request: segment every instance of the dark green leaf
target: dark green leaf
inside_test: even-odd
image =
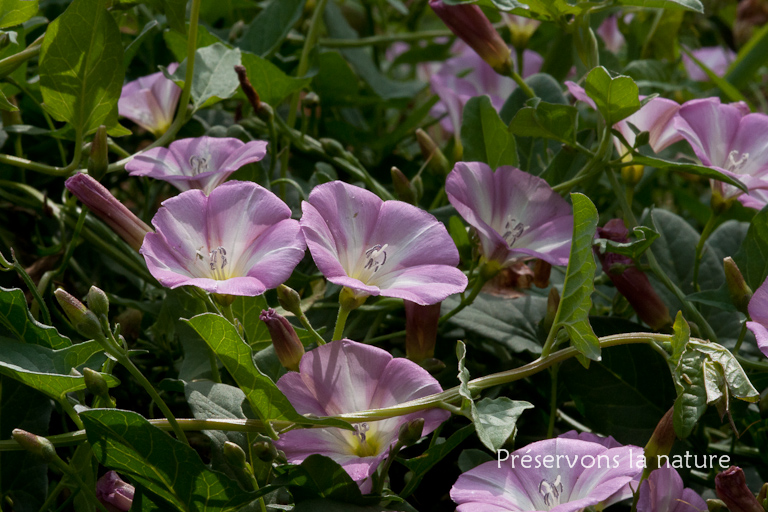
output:
[[[553,139],[573,146],[575,145],[577,110],[574,106],[547,103],[542,101],[534,107],[528,106],[519,110],[510,124],[509,129],[510,133],[521,136]]]
[[[462,261],[470,261],[471,257],[472,247],[466,227],[460,218],[454,215],[449,218],[448,228],[449,232],[460,254]]]
[[[269,56],[278,48],[302,14],[306,0],[273,0],[248,26],[237,44],[243,50],[262,56]]]
[[[1,90],[0,91],[0,110],[11,112],[14,112],[20,110],[15,105],[9,102]]]
[[[193,83],[191,93],[193,104],[196,110],[208,107],[235,94],[239,85],[239,81],[233,66],[241,64],[241,53],[239,49],[230,49],[220,43],[216,43],[197,50],[194,69]],[[170,78],[183,88],[186,69],[186,59],[179,66]]]
[[[747,190],[746,186],[738,180],[728,176],[712,168],[688,163],[681,163],[668,161],[661,159],[638,154],[633,155],[633,163],[657,168],[662,170],[692,174],[724,182],[733,185],[746,192]]]
[[[716,343],[705,343],[693,341],[688,344],[689,346],[721,366],[724,372],[724,376],[731,396],[735,397],[748,402],[755,402],[759,400],[759,394],[750,381],[743,369],[734,356],[728,349]]]
[[[187,42],[186,31],[182,34],[175,31],[165,31],[163,37],[168,48],[173,54],[175,58],[178,62],[182,62],[187,56]],[[213,34],[208,31],[204,25],[199,25],[197,33],[197,49],[203,48],[212,45],[216,43],[220,43],[230,48],[224,40]]]
[[[658,8],[671,10],[678,9],[688,10],[703,13],[704,9],[702,3],[698,0],[617,0],[617,4],[631,6],[636,6],[646,8]]]
[[[137,52],[139,48],[159,26],[159,22],[156,20],[149,20],[140,33],[126,47],[124,51],[123,63],[125,68],[128,68]]]
[[[0,325],[2,329],[0,333],[0,340],[10,339],[53,349],[60,349],[73,345],[67,337],[63,336],[53,327],[44,325],[33,319],[28,311],[24,294],[20,289],[5,289],[0,286]]]
[[[752,219],[746,236],[738,252],[734,258],[748,285],[754,290],[761,286],[768,275],[768,208],[764,208]]]
[[[74,0],[63,14],[48,26],[42,45],[40,60],[40,86],[46,109],[56,120],[70,123],[76,132],[84,136],[94,131],[103,124],[109,129],[117,126],[117,102],[120,96],[124,79],[123,50],[119,29],[111,14],[107,11],[105,0]]]
[[[514,401],[506,397],[500,397],[495,399],[484,398],[477,403],[472,411],[472,417],[478,436],[483,444],[492,452],[496,452],[501,448],[516,429],[516,422],[525,409],[534,408],[533,404],[525,401]]]
[[[252,297],[242,296],[236,298],[232,305],[233,316],[240,321],[243,327],[247,342],[251,347],[265,340],[271,342],[271,338],[266,326],[260,319],[260,313],[269,308],[268,304],[263,295]]]
[[[674,371],[674,380],[678,395],[674,405],[673,419],[675,432],[680,439],[685,439],[690,435],[699,419],[704,413],[707,407],[707,396],[704,381],[703,367],[705,359],[703,355],[696,351],[687,350],[683,355]]]
[[[676,366],[687,347],[690,337],[690,328],[686,320],[683,318],[682,311],[678,311],[673,327],[672,346],[672,354],[670,358],[670,363]]]
[[[265,488],[255,493],[246,493],[233,481],[224,475],[207,468],[195,450],[152,425],[136,412],[108,409],[93,409],[81,413],[87,436],[94,453],[101,464],[118,472],[156,499],[151,500],[183,511],[216,512],[236,511],[270,489]]]
[[[568,105],[568,101],[563,94],[561,87],[558,81],[548,74],[540,73],[526,78],[525,81],[541,101],[552,104]],[[500,112],[500,116],[503,122],[509,123],[520,109],[524,107],[529,98],[520,88],[516,88],[514,92],[507,98]]]
[[[364,499],[357,484],[341,466],[330,458],[318,454],[314,454],[305,459],[300,465],[294,468],[287,474],[275,481],[275,485],[281,485],[289,487],[297,502],[303,501],[315,498],[324,498],[338,501],[344,503],[356,503],[361,504],[368,500]]]
[[[634,113],[641,108],[638,88],[634,81],[629,76],[618,76],[613,78],[604,67],[600,66],[593,69],[587,77],[585,87],[587,95],[594,100],[598,110],[605,120],[607,125],[611,126]]]
[[[461,130],[461,139],[463,147],[463,159],[467,161],[477,161],[486,163],[493,169],[506,165],[513,166],[518,166],[516,142],[514,136],[509,132],[493,106],[488,96],[473,97],[464,106]]]
[[[0,29],[18,25],[28,20],[37,14],[38,10],[38,0],[0,0]]]
[[[242,63],[246,68],[248,78],[262,100],[272,106],[277,106],[286,98],[293,93],[302,89],[308,85],[312,78],[294,78],[287,75],[275,65],[259,56],[245,51],[242,55]]]
[[[158,0],[168,21],[170,28],[175,32],[186,35],[186,12],[187,0]]]
[[[459,389],[459,393],[465,400],[472,401],[472,395],[467,384],[470,380],[470,372],[465,368],[466,346],[461,340],[457,342],[456,352],[458,363],[458,378],[460,382]]]
[[[596,239],[594,243],[595,247],[599,248],[601,254],[606,252],[625,255],[635,259],[639,258],[652,244],[660,235],[651,228],[644,226],[639,226],[632,229],[637,239],[631,242],[623,243],[601,238]]]
[[[592,305],[591,296],[594,289],[594,276],[596,268],[592,245],[596,230],[598,218],[597,210],[590,200],[583,194],[573,193],[572,197],[574,216],[574,224],[571,250],[561,299],[552,329],[565,328],[573,345],[584,357],[596,361],[600,360],[600,349],[599,342],[590,325],[588,316]]]

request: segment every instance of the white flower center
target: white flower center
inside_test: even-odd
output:
[[[504,232],[501,237],[507,242],[510,247],[519,239],[530,226],[527,226],[508,215],[507,220],[504,226]]]
[[[749,158],[749,153],[741,153],[740,154],[738,150],[734,150],[729,153],[728,158],[726,165],[726,169],[737,174],[741,173],[741,170],[747,162]]]
[[[208,159],[197,155],[192,155],[189,160],[190,166],[194,176],[208,171]]]
[[[560,500],[563,492],[563,487],[560,474],[559,474],[553,482],[542,479],[539,485],[539,492],[544,499],[544,502],[550,509],[560,504]]]
[[[354,431],[355,441],[353,444],[352,452],[359,457],[367,457],[376,455],[382,447],[377,435],[375,435],[370,438],[367,436],[367,432],[371,429],[367,423],[361,423],[354,425]]]
[[[218,280],[225,280],[228,279],[224,270],[228,263],[226,256],[227,253],[224,247],[220,246],[209,252],[209,265],[213,279]]]

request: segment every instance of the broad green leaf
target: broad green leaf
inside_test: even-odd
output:
[[[317,61],[319,70],[312,80],[312,88],[319,95],[323,106],[354,105],[362,102],[360,95],[360,80],[342,55],[335,51],[327,51],[320,54]]]
[[[472,411],[472,417],[479,439],[491,452],[496,452],[501,448],[516,429],[516,422],[524,410],[534,408],[533,404],[525,401],[514,401],[506,397],[492,398],[484,398],[477,403]]]
[[[724,372],[722,367],[719,363],[711,361],[705,361],[703,370],[706,394],[707,396],[707,404],[712,405],[724,399],[727,404],[728,399],[728,389],[725,381]]]
[[[18,25],[28,20],[37,14],[38,10],[38,0],[0,0],[0,29]]]
[[[103,465],[129,478],[134,485],[141,487],[156,504],[162,504],[167,511],[169,506],[182,511],[211,512],[235,512],[270,489],[265,488],[258,492],[245,492],[234,481],[222,474],[208,469],[194,449],[175,439],[150,423],[136,412],[111,409],[94,409],[82,412],[80,416],[85,426],[87,437],[99,462]]]
[[[528,106],[519,110],[511,122],[509,128],[510,133],[521,136],[554,139],[574,147],[576,134],[576,123],[578,112],[576,108],[569,105],[553,104],[540,101],[535,106]]]
[[[239,81],[233,66],[241,64],[241,53],[238,48],[230,49],[220,43],[216,43],[197,50],[196,54],[191,94],[195,110],[208,107],[235,94],[239,85]],[[183,88],[186,69],[186,59],[179,66],[175,72],[170,78]]]
[[[137,52],[143,43],[148,40],[151,35],[153,34],[154,30],[160,26],[159,22],[156,20],[151,20],[145,24],[145,25],[140,33],[125,47],[123,59],[123,66],[127,69],[130,65]]]
[[[87,388],[83,377],[70,375],[70,371],[88,362],[91,357],[104,351],[96,341],[83,342],[60,350],[54,350],[38,345],[15,342],[0,338],[0,373],[14,379],[42,392],[57,401],[67,393]],[[103,374],[104,378],[111,388],[120,383],[114,376]]]
[[[463,159],[467,161],[477,161],[486,163],[493,169],[506,165],[513,166],[518,166],[516,142],[514,136],[507,130],[507,126],[500,118],[487,95],[471,98],[464,107],[461,131],[461,139],[463,147]]]
[[[599,238],[595,240],[594,246],[599,249],[601,254],[607,252],[629,256],[634,259],[638,259],[652,244],[661,235],[652,229],[646,226],[639,226],[632,229],[637,239],[633,241],[625,243],[617,242],[607,239]]]
[[[63,14],[48,26],[42,46],[40,60],[40,87],[46,109],[56,120],[70,123],[77,134],[87,135],[103,124],[109,129],[117,127],[117,102],[120,96],[124,79],[123,56],[123,47],[119,30],[113,17],[106,9],[106,0],[74,0]]]
[[[748,42],[740,48],[736,60],[731,64],[729,72],[726,74],[725,79],[738,88],[743,88],[747,83],[765,63],[765,56],[768,51],[768,26],[767,24],[754,32]]]
[[[593,69],[587,77],[585,87],[587,95],[595,102],[597,109],[605,120],[607,125],[611,126],[631,115],[642,107],[639,98],[639,89],[632,78],[625,76],[612,77],[604,67],[600,66]]]
[[[541,101],[551,104],[564,105],[570,104],[565,97],[558,81],[548,74],[540,73],[526,78],[525,81]],[[520,88],[516,88],[505,102],[501,110],[500,115],[502,121],[509,124],[518,111],[524,107],[530,99]]]
[[[312,78],[295,78],[287,75],[275,65],[259,56],[248,52],[242,52],[242,63],[246,68],[248,78],[259,95],[261,100],[275,107],[291,94],[304,88],[309,84]]]
[[[62,335],[53,327],[44,325],[33,319],[28,311],[24,294],[20,289],[5,289],[0,286],[0,335],[0,341],[8,339],[41,346],[52,349],[59,349],[68,347],[72,345],[71,341],[66,337]]]
[[[1,90],[0,91],[0,110],[11,112],[14,112],[20,110],[16,106],[9,102]]]
[[[696,423],[704,413],[707,407],[707,396],[704,381],[703,367],[705,359],[703,355],[696,351],[688,350],[683,355],[674,371],[674,381],[678,396],[674,403],[673,419],[675,432],[680,439],[686,439],[694,429]]]
[[[594,205],[584,194],[572,193],[571,197],[573,202],[574,220],[573,235],[568,265],[560,303],[552,329],[565,328],[574,346],[584,358],[600,361],[600,349],[599,342],[593,331],[588,318],[592,303],[591,296],[594,289],[594,276],[596,268],[592,247],[598,220],[598,214]]]
[[[766,279],[768,275],[768,208],[764,208],[752,219],[746,236],[738,252],[734,258],[747,284],[754,290],[760,287]]]
[[[270,55],[276,51],[292,28],[301,17],[306,0],[273,0],[248,26],[237,44],[243,51],[247,51],[265,57]]]
[[[471,379],[469,371],[465,366],[466,350],[466,345],[461,341],[457,342],[456,352],[458,363],[458,378],[460,382],[459,389],[459,393],[463,398],[471,403],[472,401],[472,395],[467,384]]]
[[[232,305],[233,316],[240,321],[243,327],[247,343],[252,346],[263,340],[271,340],[267,327],[260,319],[260,313],[269,308],[268,304],[263,295],[252,297],[242,296],[236,298]]]
[[[564,383],[562,387],[574,401],[578,410],[593,429],[605,435],[611,435],[624,444],[644,445],[676,397],[675,390],[669,377],[669,368],[665,359],[647,345],[628,345],[608,348],[603,350],[601,362],[592,363],[587,370],[575,360],[563,362],[557,377]],[[622,330],[615,329],[599,334],[610,334],[618,332],[628,332],[625,326],[620,326]]]
[[[34,454],[24,451],[0,451],[0,488],[5,495],[9,496],[17,510],[39,510],[43,503],[47,494],[48,480],[48,471],[47,464]],[[7,377],[0,375],[0,439],[10,439],[13,428],[19,428],[40,435],[47,435],[52,409],[52,403],[49,397]]]
[[[690,328],[686,320],[683,318],[682,311],[678,311],[673,327],[672,346],[672,354],[670,358],[670,363],[676,366],[687,347],[690,337]]]
[[[274,485],[288,487],[297,502],[309,500],[316,498],[323,498],[338,501],[342,503],[351,503],[362,504],[369,500],[363,497],[357,484],[339,464],[326,456],[316,454],[308,456],[299,466],[293,468],[285,475],[275,480]]]
[[[175,31],[164,31],[163,38],[168,48],[174,55],[176,61],[181,62],[185,60],[187,56],[187,42],[186,31],[182,34]],[[197,33],[197,41],[196,48],[199,49],[218,43],[222,44],[230,48],[225,41],[216,35],[209,32],[204,25],[199,25]]]
[[[240,337],[234,327],[225,319],[215,314],[205,313],[186,321],[206,342],[217,355],[247,397],[254,412],[263,420],[284,420],[308,425],[317,424],[331,425],[352,430],[351,425],[341,420],[315,419],[307,418],[297,413],[289,401],[277,387],[273,381],[260,372],[254,363],[251,348]]]
[[[170,27],[175,32],[186,35],[187,31],[186,26],[186,8],[188,1],[186,0],[158,0],[167,19]]]
[[[721,366],[724,372],[724,376],[731,396],[749,402],[757,402],[759,399],[759,394],[750,381],[743,369],[734,356],[728,349],[716,343],[706,343],[691,341],[689,346]]]
[[[702,3],[698,0],[617,0],[616,3],[621,5],[634,6],[646,8],[658,8],[671,10],[680,9],[693,11],[703,13],[704,9]]]
[[[493,340],[516,353],[527,351],[534,355],[540,354],[542,349],[538,334],[538,323],[544,318],[546,311],[547,299],[543,297],[528,295],[511,300],[507,298],[481,293],[470,306],[465,308],[449,320],[450,324],[456,325],[471,333]],[[449,297],[443,303],[442,308],[443,315],[459,304],[460,297]]]
[[[445,442],[432,444],[421,456],[403,460],[398,459],[401,463],[409,469],[413,474],[400,495],[405,498],[414,492],[423,478],[431,469],[468,438],[474,430],[474,425],[470,424],[460,429],[451,435]]]

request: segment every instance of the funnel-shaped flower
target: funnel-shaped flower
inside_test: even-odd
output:
[[[146,176],[170,182],[181,191],[192,189],[201,189],[207,194],[223,182],[234,172],[244,165],[261,160],[266,155],[267,141],[254,141],[246,143],[234,138],[217,138],[205,136],[201,137],[178,140],[170,144],[169,148],[154,148],[138,155],[125,165],[132,176]]]
[[[617,16],[613,15],[604,19],[604,20],[598,28],[596,32],[602,39],[605,45],[606,49],[613,53],[618,53],[625,43],[625,39],[619,29]]]
[[[748,306],[749,315],[752,321],[747,322],[747,327],[754,333],[758,347],[767,358],[768,356],[768,280],[765,281],[753,294]]]
[[[319,416],[336,415],[392,406],[442,391],[437,381],[418,365],[404,358],[394,358],[382,349],[344,339],[321,346],[305,354],[300,363],[300,373],[289,373],[280,378],[277,385],[300,414],[313,414]],[[366,493],[371,487],[370,476],[387,455],[390,447],[397,441],[400,427],[417,418],[424,418],[423,436],[430,433],[450,415],[445,411],[433,409],[377,421],[358,423],[355,431],[332,428],[295,430],[282,434],[275,445],[284,452],[291,463],[299,463],[309,456],[317,453],[330,457],[341,465]]]
[[[109,471],[98,480],[96,484],[96,496],[100,503],[106,507],[109,511],[129,511],[132,505],[135,492],[135,488],[121,479],[115,471]]]
[[[702,512],[708,510],[706,503],[696,492],[689,488],[685,488],[682,479],[676,470],[670,467],[663,467],[653,471],[647,479],[643,481],[640,487],[637,508],[637,512]]]
[[[554,265],[567,265],[573,226],[571,206],[542,179],[510,166],[501,166],[494,173],[487,164],[476,162],[458,162],[447,178],[446,191],[450,202],[467,222],[476,229],[480,238],[482,252],[486,259],[498,262],[503,267],[508,267],[517,261],[538,258]]]
[[[692,147],[694,152],[704,166],[710,167],[740,180],[750,191],[758,189],[768,189],[768,144],[764,135],[768,130],[768,116],[756,113],[752,114],[743,103],[723,104],[716,97],[686,102],[681,108],[674,122],[676,128]],[[736,198],[746,206],[759,209],[765,205],[760,196],[745,195],[741,190],[733,186],[713,181],[713,189],[726,200]]]
[[[200,190],[188,191],[165,201],[152,221],[157,231],[146,236],[141,251],[153,276],[166,287],[173,288],[188,285],[195,286],[212,293],[228,295],[258,295],[283,283],[304,255],[305,245],[297,221],[291,219],[291,209],[272,193],[254,183],[233,181],[216,188],[208,197]]]
[[[506,461],[484,463],[461,475],[451,490],[451,498],[459,505],[456,512],[495,512],[512,511],[517,512],[540,511],[573,512],[599,504],[607,506],[632,496],[632,490],[628,485],[641,471],[632,462],[632,450],[637,454],[643,453],[640,448],[628,446],[608,447],[601,442],[561,437],[532,443],[512,453]]]
[[[679,104],[669,99],[657,97],[650,100],[636,112],[623,120],[615,124],[613,128],[620,132],[623,137],[630,145],[634,145],[636,136],[630,125],[631,124],[640,131],[649,131],[649,145],[656,154],[683,138],[675,127],[673,121],[680,108]],[[595,110],[596,105],[583,88],[573,82],[564,82],[571,95],[578,100],[586,103]],[[618,138],[614,138],[614,144],[620,154],[624,153],[626,149]]]
[[[172,81],[166,78],[161,71],[135,80],[124,85],[118,104],[118,111],[120,115],[129,119],[157,136],[162,134],[170,127],[182,90]],[[173,73],[178,66],[176,62],[168,66],[169,73]]]
[[[458,250],[443,224],[428,213],[416,207],[400,201],[384,201],[369,191],[338,181],[316,186],[302,206],[301,228],[316,265],[330,282],[349,288],[359,297],[374,295],[402,298],[422,305],[433,304],[466,289],[467,277],[455,267],[459,262]]]
[[[736,58],[736,54],[733,50],[719,46],[701,48],[691,51],[691,54],[708,68],[716,75],[721,77],[724,76],[730,65]],[[684,66],[689,77],[695,81],[710,81],[709,76],[684,52],[682,57]]]
[[[489,65],[467,46],[459,42],[452,49],[456,56],[445,61],[438,72],[430,76],[430,84],[433,91],[441,100],[431,111],[431,115],[437,118],[447,114],[440,123],[447,132],[459,134],[461,126],[464,105],[474,96],[488,95],[494,107],[499,111],[507,99],[518,86],[511,78],[496,73]],[[543,63],[543,59],[537,52],[525,50],[523,56],[523,77],[525,78],[539,72]],[[513,63],[517,68],[517,58],[513,55]]]

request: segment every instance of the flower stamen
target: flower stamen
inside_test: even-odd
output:
[[[560,504],[560,497],[563,491],[563,485],[561,479],[561,475],[558,475],[554,482],[550,482],[545,479],[542,480],[539,485],[539,492],[544,499],[545,505],[551,508]]]
[[[519,222],[515,219],[510,216],[507,216],[507,221],[504,226],[505,231],[502,237],[508,244],[510,247],[522,236],[526,229],[530,228],[530,226],[526,226],[521,222]]]
[[[225,280],[226,276],[224,270],[228,263],[226,256],[227,252],[222,245],[209,252],[209,265],[213,275],[213,278],[217,280]]]
[[[208,159],[197,155],[190,156],[189,162],[194,176],[208,171]]]
[[[377,244],[367,250],[365,254],[368,259],[364,269],[373,269],[374,274],[377,270],[387,262],[387,255],[386,251],[388,244],[381,245]],[[381,255],[384,258],[380,259]]]
[[[746,152],[740,154],[738,150],[732,150],[728,156],[728,160],[726,165],[728,170],[735,173],[739,173],[748,160],[750,155]]]

